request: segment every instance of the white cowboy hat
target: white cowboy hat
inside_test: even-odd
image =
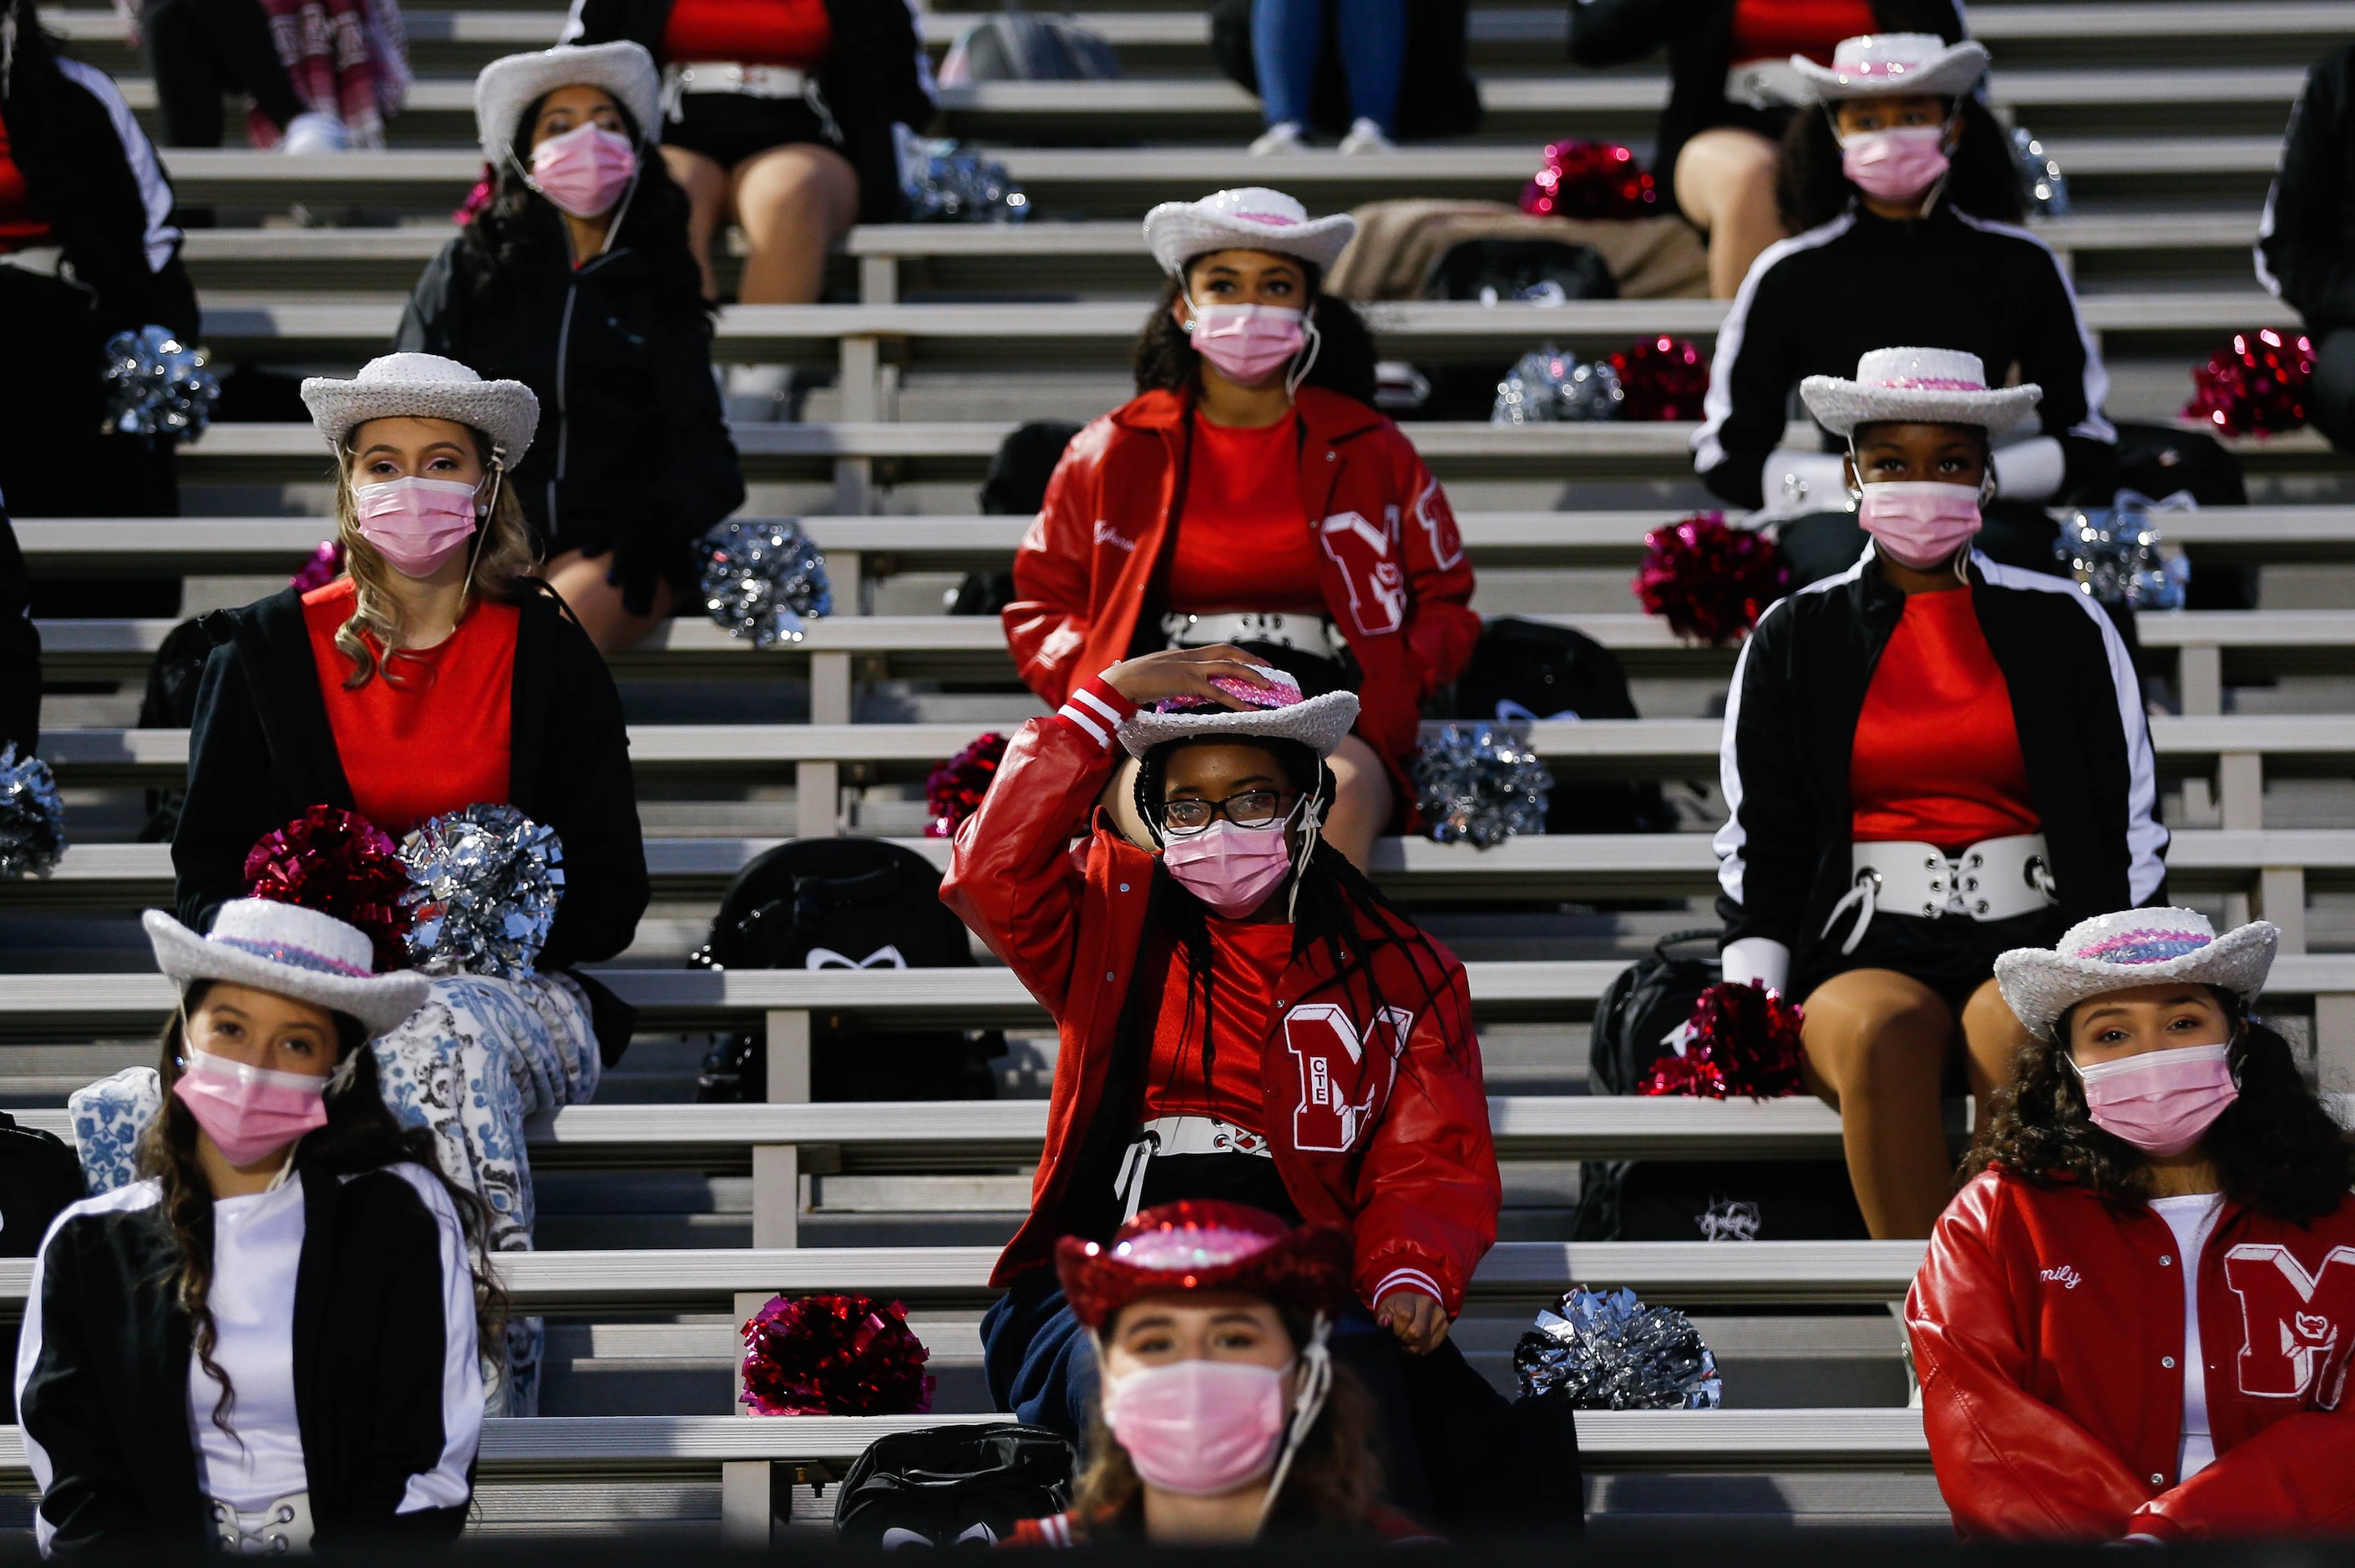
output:
[[[330,448],[340,451],[345,438],[356,426],[371,419],[392,417],[440,418],[463,423],[486,435],[503,464],[511,471],[530,445],[538,418],[538,397],[526,384],[511,380],[485,381],[475,371],[456,360],[421,353],[396,353],[369,361],[353,380],[314,376],[301,383],[301,396]]]
[[[565,46],[501,58],[483,69],[474,84],[474,104],[479,143],[486,159],[497,166],[517,151],[512,145],[524,111],[536,101],[559,88],[579,85],[594,86],[606,91],[630,114],[641,141],[652,141],[660,132],[660,77],[652,57],[641,44],[624,40],[591,46]]]
[[[369,936],[344,921],[304,906],[260,899],[240,899],[221,905],[208,935],[198,935],[162,910],[149,909],[142,916],[159,969],[181,990],[198,980],[225,981],[301,1000],[358,1020],[372,1038],[401,1023],[425,1001],[432,981],[418,971],[375,972]]]
[[[2277,948],[2280,930],[2268,921],[2255,921],[2218,937],[2207,918],[2193,909],[2155,906],[2105,914],[2080,922],[2063,934],[2055,949],[2019,948],[1998,955],[1994,974],[2010,1011],[2033,1035],[2050,1041],[2057,1020],[2073,1005],[2106,992],[2175,980],[2197,982],[2230,990],[2246,1002],[2260,993]]]
[[[1328,272],[1357,230],[1356,219],[1345,213],[1312,219],[1297,199],[1266,187],[1242,187],[1218,191],[1199,201],[1162,203],[1148,211],[1142,228],[1153,255],[1167,273],[1178,277],[1192,259],[1216,250],[1235,249],[1268,251],[1299,258],[1316,266],[1320,274]]]
[[[1849,99],[1922,95],[1955,98],[1974,88],[1987,73],[1989,57],[1985,46],[1968,39],[1950,46],[1935,34],[1877,33],[1843,39],[1835,48],[1833,62],[1828,68],[1801,55],[1791,56],[1789,63],[1797,79],[1798,103],[1819,103]]]
[[[1887,421],[1979,426],[1992,436],[2012,429],[2041,398],[2041,387],[2034,384],[1989,388],[1980,358],[1964,351],[1899,346],[1871,351],[1860,356],[1855,380],[1817,375],[1804,378],[1800,389],[1806,409],[1831,433],[1847,438],[1859,424]]]
[[[1223,736],[1249,739],[1284,739],[1307,746],[1319,758],[1328,758],[1357,720],[1360,705],[1355,694],[1341,690],[1305,700],[1295,679],[1280,669],[1266,665],[1260,673],[1273,684],[1273,705],[1242,710],[1188,705],[1174,711],[1141,710],[1119,726],[1118,736],[1130,754],[1142,761],[1154,747],[1173,741]]]

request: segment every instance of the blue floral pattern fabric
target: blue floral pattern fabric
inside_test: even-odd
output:
[[[128,1185],[137,1179],[137,1142],[161,1108],[160,1075],[153,1066],[128,1067],[70,1094],[68,1102],[75,1144],[88,1189],[93,1195]]]

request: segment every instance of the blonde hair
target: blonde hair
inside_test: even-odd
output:
[[[336,631],[335,645],[355,666],[343,683],[347,690],[362,687],[381,671],[391,684],[400,683],[391,663],[403,651],[405,631],[400,603],[389,586],[396,571],[359,530],[350,470],[357,453],[349,430],[337,444],[336,514],[338,537],[345,553],[345,570],[356,588],[354,612]],[[496,498],[478,541],[470,541],[469,549],[476,551],[468,590],[493,599],[515,602],[520,582],[537,574],[540,562],[537,546],[514,490],[512,476],[492,456],[492,442],[480,431],[468,427],[478,458],[495,478]],[[368,639],[384,650],[381,662]]]

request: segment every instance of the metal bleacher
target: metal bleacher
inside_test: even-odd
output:
[[[713,973],[685,967],[731,873],[785,836],[869,832],[945,855],[922,831],[923,772],[976,736],[1041,711],[1014,678],[995,622],[941,613],[960,572],[1003,568],[1026,520],[973,515],[975,482],[1014,421],[1096,414],[1125,395],[1125,350],[1157,282],[1135,226],[1149,203],[1248,180],[1327,207],[1395,196],[1515,197],[1545,140],[1585,134],[1648,148],[1665,69],[1578,72],[1562,53],[1563,5],[1489,0],[1473,13],[1471,55],[1490,113],[1478,137],[1376,157],[1242,157],[1252,106],[1211,68],[1200,0],[1126,0],[1081,19],[1114,44],[1131,75],[1118,84],[987,84],[946,94],[940,131],[987,146],[1032,197],[1028,225],[863,228],[840,247],[823,304],[723,312],[719,359],[794,365],[809,391],[800,422],[740,425],[751,516],[800,516],[827,555],[839,608],[797,647],[761,652],[687,619],[618,658],[656,892],[636,944],[599,974],[642,1011],[642,1033],[598,1096],[535,1128],[540,1251],[506,1263],[517,1302],[549,1319],[543,1415],[486,1433],[481,1529],[681,1531],[745,1542],[818,1520],[847,1463],[879,1431],[988,1417],[976,1337],[990,1262],[1026,1207],[1055,1047],[1040,1008],[1001,969]],[[1602,640],[1627,666],[1641,720],[1537,724],[1530,738],[1559,779],[1658,779],[1683,832],[1523,837],[1492,850],[1386,840],[1373,873],[1469,963],[1508,1207],[1457,1335],[1500,1386],[1529,1312],[1572,1283],[1626,1287],[1691,1311],[1725,1370],[1727,1409],[1581,1414],[1594,1528],[1626,1532],[1700,1510],[1721,1522],[1945,1526],[1891,1313],[1921,1255],[1919,1243],[1573,1243],[1568,1234],[1582,1160],[1837,1158],[1838,1118],[1813,1100],[1730,1104],[1588,1098],[1587,1023],[1609,980],[1664,933],[1711,923],[1717,722],[1732,652],[1685,646],[1637,610],[1625,586],[1647,530],[1710,502],[1689,474],[1686,424],[1408,425],[1461,514],[1485,613],[1549,617]],[[2311,432],[2238,442],[2253,504],[2159,519],[2195,571],[2254,573],[2257,608],[2140,616],[2175,894],[2224,921],[2263,913],[2286,932],[2267,1011],[2334,1091],[2355,1084],[2355,475]],[[1995,52],[1997,109],[2038,132],[2068,175],[2076,210],[2037,228],[2068,263],[2112,367],[2114,417],[2165,422],[2189,394],[2188,368],[2239,329],[2296,323],[2252,278],[2246,251],[2303,67],[2355,29],[2349,0],[1979,0],[1970,22]],[[387,342],[404,294],[483,165],[471,140],[470,75],[492,57],[552,42],[561,17],[548,0],[467,0],[467,9],[408,12],[418,86],[384,153],[314,157],[165,149],[181,201],[210,220],[186,238],[215,360],[293,374],[346,373]],[[169,898],[168,850],[137,841],[147,792],[182,775],[186,734],[133,727],[146,663],[174,621],[167,605],[123,620],[45,617],[44,749],[67,789],[75,844],[53,878],[0,886],[0,1104],[53,1128],[72,1086],[152,1055],[167,995],[137,934],[136,910]],[[36,579],[176,581],[183,616],[272,589],[330,532],[325,456],[304,424],[221,424],[180,454],[182,518],[16,521]],[[904,1299],[942,1381],[933,1417],[734,1419],[734,1323],[776,1290],[863,1290]],[[1384,304],[1369,313],[1388,355],[1501,366],[1543,340],[1598,351],[1663,333],[1711,342],[1723,307],[1679,299],[1537,306]],[[1007,1031],[996,1102],[809,1104],[813,1041],[833,1022]],[[766,1036],[772,1105],[691,1105],[695,1064],[715,1032]],[[114,72],[152,129],[154,90],[109,12],[46,11],[77,55]],[[27,1474],[16,1430],[0,1427],[0,1517],[21,1522]],[[924,33],[937,53],[984,0],[932,0]],[[27,1266],[0,1261],[0,1317],[22,1302]]]

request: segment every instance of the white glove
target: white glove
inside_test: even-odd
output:
[[[1781,516],[1849,510],[1852,504],[1847,490],[1843,454],[1779,447],[1769,453],[1761,471],[1765,513]]]
[[[1739,985],[1755,982],[1771,991],[1783,992],[1787,982],[1790,959],[1789,947],[1767,938],[1744,938],[1725,945],[1721,954],[1722,980]]]
[[[2041,436],[1998,449],[1992,457],[1998,498],[2025,503],[2047,502],[2061,490],[2065,475],[2065,457],[2060,442],[2053,437]]]

